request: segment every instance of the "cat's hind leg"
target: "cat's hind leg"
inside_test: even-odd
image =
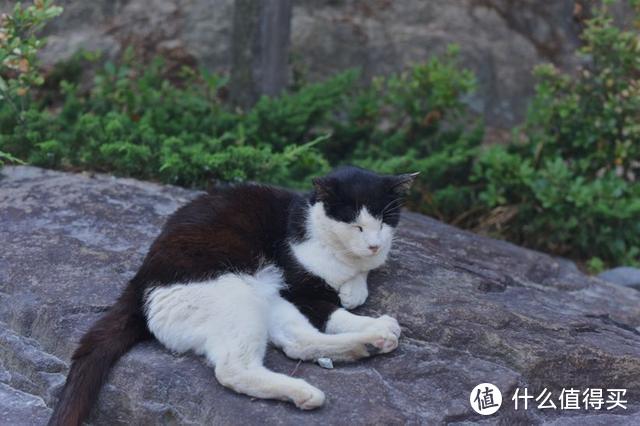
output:
[[[275,299],[270,310],[269,325],[269,337],[274,344],[282,349],[286,355],[294,359],[313,360],[324,357],[328,357],[338,361],[351,361],[377,354],[390,352],[397,347],[399,331],[396,335],[395,330],[381,327],[334,334],[323,333],[311,324],[307,318],[292,303],[282,298]]]
[[[301,379],[293,378],[289,376],[271,371],[266,368],[260,363],[246,365],[230,358],[217,364],[215,368],[216,377],[222,385],[240,393],[263,399],[275,399],[293,402],[299,408],[307,410],[318,408],[324,404],[325,396],[323,392]]]
[[[324,404],[325,397],[323,393],[303,380],[270,371],[262,365],[268,338],[268,314],[271,304],[269,292],[257,292],[244,276],[228,274],[214,280],[186,285],[176,285],[155,289],[147,296],[146,313],[150,331],[169,349],[179,352],[191,350],[206,357],[215,367],[216,378],[224,386],[244,394],[259,398],[284,400],[291,401],[301,409],[314,409]],[[279,297],[275,291],[272,297]]]

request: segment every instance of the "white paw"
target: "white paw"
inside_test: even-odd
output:
[[[383,353],[387,353],[392,351],[397,348],[398,344],[398,337],[392,333],[387,331],[383,332],[371,333],[367,343],[365,345],[367,352],[369,356],[378,354]]]
[[[386,328],[389,332],[393,333],[396,337],[400,337],[401,331],[401,327],[396,319],[388,315],[383,315],[374,320],[373,327],[377,327]]]
[[[310,385],[306,384],[303,390],[302,388],[293,399],[294,404],[299,408],[305,410],[309,410],[314,409],[320,407],[324,404],[325,400],[325,394],[320,390]]]
[[[380,353],[387,353],[396,349],[398,345],[398,340],[401,334],[401,330],[397,320],[387,315],[383,315],[375,320],[367,329],[368,332],[372,332],[375,337],[372,343],[373,347],[371,352],[375,354],[377,350]]]
[[[340,287],[339,296],[342,306],[347,309],[353,309],[363,304],[366,300],[368,296],[368,290],[366,285],[356,285],[349,283],[347,283]]]

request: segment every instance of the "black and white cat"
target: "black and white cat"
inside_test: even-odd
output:
[[[395,350],[401,330],[396,319],[386,315],[376,318],[355,315],[347,311],[364,303],[368,295],[366,274],[384,263],[388,255],[404,197],[416,174],[385,176],[354,167],[344,167],[314,181],[314,191],[305,195],[263,185],[247,184],[216,188],[181,208],[171,216],[150,249],[140,269],[111,308],[83,337],[72,358],[72,366],[49,425],[78,425],[86,418],[112,365],[137,342],[154,337],[173,352],[191,351],[204,356],[215,368],[215,376],[222,385],[249,396],[291,401],[302,410],[320,407],[325,401],[324,393],[304,380],[273,372],[262,366],[268,342],[280,348],[292,359],[309,360],[325,357],[340,361],[349,361]]]

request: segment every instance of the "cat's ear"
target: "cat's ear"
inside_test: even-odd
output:
[[[312,180],[316,195],[316,198],[320,201],[326,201],[330,199],[334,195],[335,189],[335,183],[333,179],[326,177],[319,177]]]
[[[413,173],[409,173],[398,175],[392,176],[392,183],[391,187],[393,192],[398,195],[403,196],[407,194],[411,186],[415,179],[421,172],[415,172]]]

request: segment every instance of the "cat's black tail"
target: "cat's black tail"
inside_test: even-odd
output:
[[[137,343],[150,337],[140,303],[140,298],[130,283],[119,299],[102,318],[100,318],[82,338],[78,347],[72,357],[72,364],[57,405],[49,421],[49,426],[70,426],[81,425],[88,415],[93,404],[114,363]]]

